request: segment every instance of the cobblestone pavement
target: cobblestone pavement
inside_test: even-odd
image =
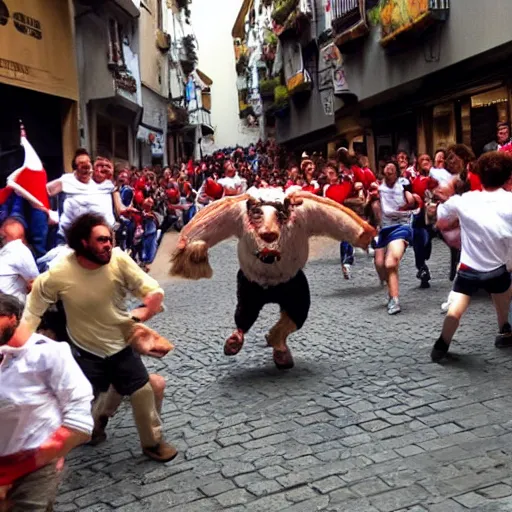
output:
[[[494,349],[495,319],[488,297],[477,297],[463,323],[453,350],[459,357],[444,366],[429,362],[429,351],[443,320],[439,309],[448,291],[448,250],[437,242],[431,266],[434,277],[431,290],[419,290],[410,250],[402,266],[402,315],[388,317],[370,259],[359,255],[352,282],[342,280],[336,243],[326,243],[323,254],[306,267],[312,294],[311,316],[302,330],[291,337],[297,367],[283,374],[274,369],[270,349],[265,347],[264,335],[277,316],[277,307],[267,306],[238,356],[229,359],[222,354],[222,343],[233,328],[236,264],[233,241],[212,250],[213,280],[199,282],[169,281],[166,285],[168,311],[152,324],[177,343],[177,350],[164,360],[148,363],[169,379],[163,415],[166,435],[181,450],[178,459],[163,466],[142,457],[128,403],[124,405],[109,427],[109,441],[96,448],[84,447],[72,453],[55,511],[190,512],[229,510],[233,512],[284,511],[293,512],[336,511],[359,512],[456,512],[466,510],[485,512],[512,511],[512,408],[511,381],[512,353]]]

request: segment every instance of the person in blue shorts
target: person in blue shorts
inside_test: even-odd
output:
[[[417,202],[411,190],[410,183],[407,179],[400,177],[398,165],[394,162],[389,162],[384,169],[384,179],[379,188],[380,212],[380,228],[375,251],[375,266],[381,282],[387,284],[388,291],[387,300],[387,307],[389,315],[394,315],[402,312],[399,300],[399,281],[398,270],[400,262],[408,245],[412,243],[413,234],[411,225],[412,217],[412,210],[417,207]]]

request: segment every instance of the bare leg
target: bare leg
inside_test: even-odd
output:
[[[407,246],[403,240],[394,240],[388,244],[385,259],[385,267],[387,275],[387,280],[390,297],[395,298],[399,297],[399,285],[398,268]]]
[[[469,306],[471,300],[470,296],[459,293],[453,292],[453,301],[448,310],[447,315],[444,321],[441,336],[444,342],[448,345],[450,344],[457,329],[461,318]]]
[[[385,264],[386,248],[380,248],[375,250],[375,258],[374,260],[377,273],[381,282],[387,282],[387,272],[385,268]]]
[[[267,342],[273,349],[274,361],[278,369],[288,369],[294,366],[293,358],[290,350],[287,344],[287,340],[288,336],[297,330],[297,326],[291,319],[285,311],[281,311],[280,319],[270,330],[266,337]]]
[[[501,330],[506,323],[508,323],[508,319],[510,303],[510,289],[504,293],[500,294],[490,294],[496,311],[499,329]]]
[[[165,387],[166,385],[165,379],[161,376],[157,374],[150,374],[149,381],[153,390],[155,397],[155,406],[159,414],[161,414],[162,406],[164,398]]]

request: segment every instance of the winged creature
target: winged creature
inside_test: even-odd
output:
[[[172,255],[170,274],[190,279],[210,278],[213,273],[208,257],[208,250],[224,240],[233,237],[238,238],[238,258],[240,267],[237,277],[237,304],[235,314],[235,330],[224,343],[224,353],[229,356],[237,355],[243,347],[245,335],[256,321],[263,306],[269,303],[277,303],[280,307],[280,318],[266,336],[267,343],[273,350],[273,358],[277,369],[291,369],[294,365],[293,356],[287,344],[288,336],[302,327],[307,318],[310,306],[310,293],[307,279],[303,271],[308,259],[310,236],[327,236],[366,249],[376,234],[375,229],[350,210],[331,200],[300,190],[285,192],[281,189],[253,189],[254,192],[218,200],[200,211],[182,231],[177,245]]]

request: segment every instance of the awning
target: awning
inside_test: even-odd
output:
[[[232,30],[232,38],[238,38],[243,39],[245,36],[245,21],[247,14],[252,7],[255,0],[244,0]]]
[[[122,9],[131,16],[135,18],[140,16],[140,6],[141,0],[114,0],[114,4],[115,3]]]

